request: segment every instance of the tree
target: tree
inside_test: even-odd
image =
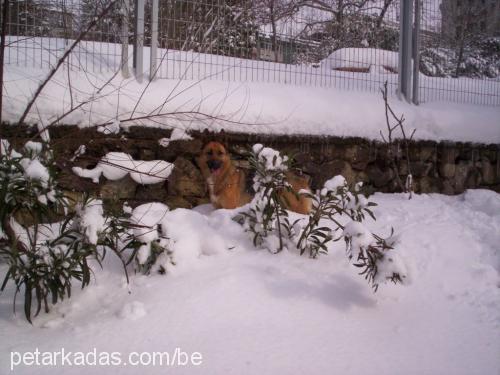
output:
[[[466,50],[471,47],[486,36],[488,27],[487,22],[488,22],[489,2],[480,0],[460,0],[456,1],[444,0],[440,6],[443,22],[443,33],[447,41],[455,50],[456,59],[454,76],[457,77],[465,73],[465,69],[463,65],[466,57]]]
[[[121,35],[122,14],[121,11],[122,1],[117,1],[102,20],[86,35],[86,40],[102,41],[114,43],[119,43]],[[111,0],[82,0],[81,6],[81,10],[78,27],[79,31],[84,30],[88,24],[108,6]],[[133,19],[131,16],[129,19]]]

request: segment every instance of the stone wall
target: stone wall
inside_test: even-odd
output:
[[[151,201],[165,202],[171,207],[189,207],[208,202],[205,184],[195,161],[204,142],[214,137],[205,133],[192,133],[193,140],[171,141],[167,148],[160,145],[159,139],[171,136],[169,130],[133,127],[126,133],[115,135],[105,135],[90,129],[81,130],[74,127],[61,126],[51,130],[52,143],[60,173],[59,183],[70,193],[88,192],[106,200],[118,202],[128,201],[132,206]],[[380,142],[357,138],[287,136],[236,134],[224,134],[221,140],[227,143],[235,161],[242,169],[249,168],[245,158],[251,145],[259,143],[284,151],[293,156],[299,169],[309,176],[313,190],[320,187],[328,179],[337,174],[343,174],[349,183],[364,182],[364,192],[370,194],[376,191],[387,192],[398,192],[398,187],[387,157],[387,146]],[[465,143],[419,141],[410,143],[409,153],[416,193],[431,193],[458,194],[469,188],[485,188],[500,192],[500,144],[484,145]],[[95,166],[100,158],[109,151],[120,151],[128,153],[135,159],[146,160],[160,159],[174,163],[175,167],[169,179],[163,183],[152,185],[139,185],[128,177],[118,181],[107,181],[102,176],[99,184],[95,184],[90,180],[78,177],[71,172],[71,167],[76,166],[88,168]],[[0,133],[18,147],[36,133],[29,128],[15,128],[3,126]],[[402,151],[399,166],[399,173],[404,181],[408,167]],[[78,147],[85,144],[88,151],[82,156],[70,161]]]

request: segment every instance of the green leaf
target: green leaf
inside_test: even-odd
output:
[[[29,323],[33,325],[31,318],[31,307],[32,297],[32,293],[31,284],[30,286],[28,282],[26,285],[25,283],[25,293],[24,308],[25,316]]]
[[[9,268],[4,279],[0,288],[0,291],[4,291],[5,288],[11,275],[12,275],[12,268],[13,267]]]

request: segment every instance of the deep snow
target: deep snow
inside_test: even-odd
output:
[[[125,80],[118,76],[98,96],[95,90],[111,77],[111,73],[93,74],[86,75],[81,72],[71,72],[71,83],[78,102],[94,96],[96,100],[71,113],[60,122],[85,126],[117,121],[117,117],[121,121],[151,113],[156,114],[161,107],[166,116],[121,123],[122,127],[133,124],[169,127],[187,131],[207,128],[252,133],[296,134],[356,136],[380,140],[380,131],[386,129],[384,104],[380,93],[356,91],[356,80],[338,89],[306,86],[232,82],[158,79],[149,85],[134,113],[134,108],[147,84],[140,84],[134,79]],[[500,143],[500,107],[492,107],[440,102],[426,103],[419,106],[411,105],[391,96],[390,103],[397,115],[404,114],[407,132],[416,128],[415,139],[463,141],[489,143]],[[14,123],[19,117],[37,86],[37,82],[46,75],[44,71],[7,66],[6,71],[4,119]],[[28,119],[48,125],[70,107],[70,92],[67,81],[67,72],[61,71],[54,82],[47,85]],[[228,121],[217,121],[212,118],[189,114],[179,115],[178,112],[201,112],[211,116],[216,116]]]
[[[160,50],[158,79],[148,85],[146,77],[142,84],[131,78],[126,80],[119,74],[113,78],[113,72],[119,65],[118,44],[95,43],[79,46],[68,62],[71,68],[69,75],[66,62],[42,92],[26,120],[47,126],[73,106],[89,101],[62,119],[61,123],[83,126],[108,125],[98,128],[104,132],[115,132],[126,126],[134,124],[178,128],[177,137],[185,137],[184,130],[209,128],[252,133],[298,134],[354,136],[380,140],[379,131],[386,129],[384,104],[379,90],[387,80],[389,92],[393,94],[397,85],[397,75],[376,67],[383,64],[395,68],[394,54],[387,51],[368,49],[344,49],[333,54],[338,60],[326,59],[320,68],[301,65],[289,65],[180,51]],[[417,106],[398,100],[395,94],[390,97],[391,105],[398,115],[404,114],[407,131],[416,128],[415,139],[500,143],[500,108],[498,104],[499,81],[490,79],[448,78],[427,77],[420,75],[421,97],[429,102]],[[35,38],[14,42],[8,49],[5,71],[3,120],[16,123],[39,84],[66,46],[63,39]],[[332,66],[344,66],[342,59],[354,60],[348,64],[355,66],[373,64],[369,74],[331,70]],[[170,115],[126,122],[130,118],[159,113]],[[183,113],[193,111],[221,118],[228,121],[217,121],[213,118]],[[149,51],[145,49],[145,66],[149,66],[148,59]],[[468,104],[477,101],[491,106]],[[38,44],[50,49],[40,50]],[[110,80],[103,90],[98,89]]]
[[[131,352],[180,350],[201,353],[204,358],[200,366],[172,368],[152,367],[15,367],[14,374],[110,374],[159,373],[242,374],[460,374],[497,375],[500,370],[500,276],[500,195],[489,191],[475,190],[456,197],[437,195],[417,195],[410,201],[406,195],[375,194],[377,222],[369,221],[366,226],[376,233],[387,235],[392,225],[401,238],[397,250],[410,267],[413,281],[409,286],[382,285],[376,295],[346,258],[343,243],[333,244],[328,255],[313,260],[287,251],[276,255],[254,249],[239,225],[230,220],[231,212],[202,206],[192,211],[182,209],[171,211],[172,239],[184,242],[185,254],[168,275],[132,276],[130,286],[126,283],[117,261],[108,256],[104,271],[96,268],[94,283],[83,291],[76,291],[71,299],[59,305],[50,314],[37,317],[32,328],[23,318],[20,305],[17,316],[13,316],[10,301],[13,291],[11,286],[0,301],[0,373],[10,373],[10,351],[78,351],[121,352],[123,359]]]

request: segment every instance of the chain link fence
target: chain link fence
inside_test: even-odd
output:
[[[331,87],[377,92],[386,80],[391,93],[396,93],[400,87],[400,46],[408,40],[401,37],[401,4],[410,4],[411,10],[418,4],[415,19],[411,18],[415,32],[413,59],[415,65],[413,102],[448,101],[500,106],[500,3],[496,0],[417,0],[366,0],[136,0],[129,7],[128,0],[122,0],[84,40],[71,56],[69,63],[72,68],[96,72],[119,69],[123,44],[136,43],[136,73],[142,71],[141,65],[152,55],[150,76],[158,78],[199,80],[206,79]],[[10,1],[6,63],[42,69],[53,65],[66,47],[110,0],[24,0]],[[135,24],[139,16],[143,17],[137,30]],[[157,13],[153,13],[155,1],[158,7]]]

